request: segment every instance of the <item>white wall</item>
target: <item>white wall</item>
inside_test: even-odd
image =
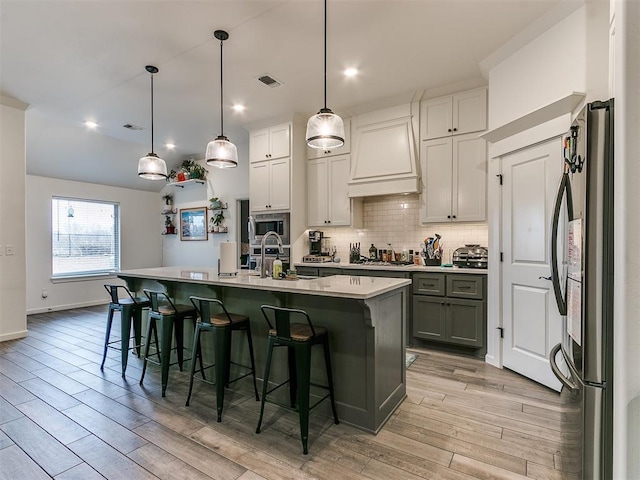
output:
[[[25,208],[24,204],[25,184],[25,113],[26,105],[13,99],[0,96],[0,173],[0,245],[0,341],[24,337],[27,333],[26,328],[25,296],[26,288],[25,263],[26,254],[25,247]],[[7,255],[7,246],[14,248],[12,255]]]
[[[178,210],[174,223],[177,228],[178,235],[161,235],[163,244],[162,248],[163,256],[162,262],[163,266],[183,266],[196,267],[200,266],[217,267],[220,249],[220,242],[235,241],[240,249],[239,234],[237,227],[239,211],[236,204],[238,199],[249,199],[249,170],[248,145],[237,145],[239,161],[238,167],[231,169],[220,169],[207,166],[203,161],[199,161],[208,171],[206,185],[191,184],[182,188],[170,185],[165,186],[158,198],[168,193],[174,195],[174,205]],[[207,241],[181,241],[179,231],[179,210],[184,208],[205,207],[209,205],[209,199],[215,196],[228,205],[229,209],[224,211],[225,219],[225,224],[228,228],[228,233],[222,234],[209,233]],[[163,204],[159,203],[156,209],[158,231],[163,231],[164,216],[159,215]],[[211,210],[207,215],[211,217]],[[245,224],[240,228],[246,228]]]
[[[616,100],[615,127],[615,224],[614,321],[614,479],[640,479],[640,314],[640,259],[637,254],[640,235],[640,117],[640,4],[636,1],[616,1],[611,3],[615,10],[613,51],[615,58],[613,71]]]
[[[36,313],[51,310],[58,310],[105,303],[109,300],[103,286],[107,281],[107,277],[92,280],[51,282],[51,196],[62,196],[120,202],[121,248],[121,270],[161,266],[161,218],[162,201],[158,193],[80,182],[28,175],[26,186],[27,246],[27,287],[26,304],[28,313]],[[42,298],[42,289],[47,289],[48,298]]]
[[[572,13],[492,68],[489,73],[489,128],[493,129],[557,100],[573,92],[587,92],[586,101],[608,99],[608,7],[607,2],[590,2]],[[489,252],[488,293],[488,348],[487,361],[498,366],[502,366],[501,341],[495,328],[501,325],[501,275],[498,256],[501,245],[501,221],[500,217],[501,201],[500,187],[495,178],[501,171],[500,160],[497,156],[565,133],[571,124],[571,113],[562,116],[495,144],[490,144],[489,151],[488,193],[489,211]]]
[[[489,71],[489,128],[493,129],[556,100],[574,91],[585,92],[587,87],[586,72],[586,63],[587,55],[585,47],[587,31],[585,6],[554,26]]]

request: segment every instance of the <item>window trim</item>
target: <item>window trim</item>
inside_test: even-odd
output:
[[[53,283],[59,283],[88,280],[104,279],[113,277],[117,275],[121,269],[121,219],[120,202],[108,200],[85,198],[56,195],[52,195],[49,209],[50,217],[50,233],[49,237],[50,255],[50,281]],[[53,235],[53,204],[54,200],[58,200],[73,202],[78,202],[109,205],[115,207],[117,218],[114,227],[114,236],[116,239],[116,252],[117,264],[114,269],[104,270],[97,270],[84,273],[82,272],[77,272],[69,274],[54,274],[53,269],[54,256]]]

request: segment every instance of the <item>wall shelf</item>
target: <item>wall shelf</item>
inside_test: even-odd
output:
[[[167,184],[176,187],[183,188],[186,186],[195,184],[199,184],[204,185],[206,182],[206,180],[200,179],[191,179],[180,182],[170,182]]]
[[[574,111],[581,101],[586,98],[586,93],[578,92],[573,92],[565,96],[536,110],[530,112],[516,119],[484,133],[480,137],[492,143],[497,142],[554,119],[563,115]]]

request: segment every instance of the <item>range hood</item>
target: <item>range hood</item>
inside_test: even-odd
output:
[[[415,145],[414,131],[417,131],[418,103],[411,103],[356,116],[352,120],[352,151],[351,174],[348,186],[348,197],[357,197],[411,193],[419,192],[420,186]]]

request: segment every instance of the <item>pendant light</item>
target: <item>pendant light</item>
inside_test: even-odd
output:
[[[344,124],[342,119],[331,111],[327,106],[327,82],[326,78],[327,62],[327,0],[324,0],[324,107],[315,115],[309,118],[307,125],[306,136],[306,142],[309,147],[320,149],[336,148],[344,145]]]
[[[230,142],[224,134],[223,111],[223,42],[229,38],[229,34],[225,31],[217,29],[214,33],[214,37],[220,41],[220,117],[221,125],[220,129],[221,133],[216,139],[208,143],[205,155],[206,164],[220,168],[233,168],[237,166],[238,162],[237,148],[234,144]]]
[[[154,125],[153,121],[154,117],[153,104],[154,106],[153,95],[153,75],[158,73],[159,69],[154,66],[148,65],[144,68],[150,73],[151,81],[151,152],[139,159],[138,168],[138,175],[139,177],[151,180],[163,180],[168,177],[166,164],[164,160],[158,157],[153,151],[154,135]]]

